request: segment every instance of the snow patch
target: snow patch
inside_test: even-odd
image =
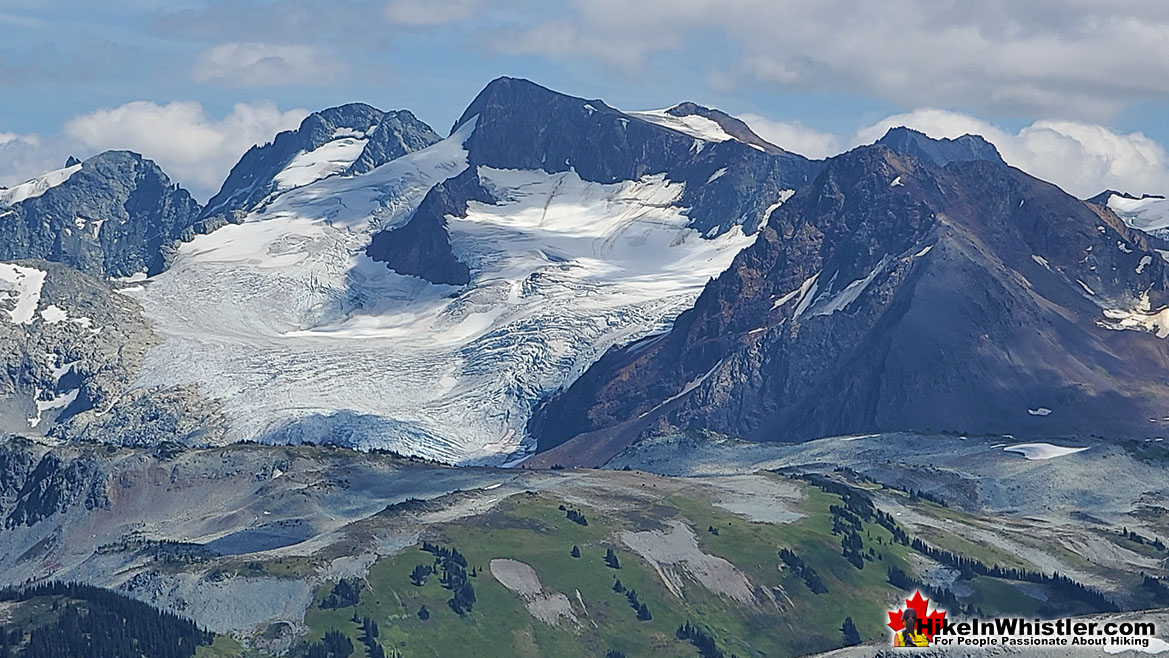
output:
[[[1152,257],[1148,255],[1144,255],[1141,259],[1135,271],[1136,274],[1142,274],[1145,267],[1152,263]]]
[[[886,254],[867,275],[850,283],[834,295],[828,296],[832,285],[813,303],[810,309],[810,317],[832,314],[843,310],[857,299],[874,279],[882,272],[891,260]]]
[[[1113,194],[1108,199],[1107,206],[1111,209],[1129,226],[1146,232],[1153,233],[1169,229],[1169,199],[1154,197],[1148,197],[1141,199],[1132,199]]]
[[[28,324],[33,321],[40,299],[41,291],[46,275],[44,271],[30,267],[26,267],[8,263],[0,263],[0,293],[7,293],[0,296],[0,302],[7,301],[14,302],[12,308],[6,310],[11,322],[17,324]]]
[[[668,113],[669,108],[665,109],[637,112],[628,112],[629,115],[670,129],[707,142],[721,142],[735,139],[729,134],[715,121],[698,115],[688,115],[681,118]]]
[[[1051,409],[1044,407],[1033,408],[1028,408],[1028,413],[1033,416],[1039,416],[1041,417],[1050,415],[1053,411]]]
[[[1169,337],[1169,307],[1164,307],[1155,311],[1151,307],[1151,302],[1147,291],[1137,301],[1135,308],[1127,309],[1103,309],[1103,315],[1113,322],[1100,322],[1101,326],[1115,330],[1137,330],[1150,332],[1163,339]]]
[[[35,401],[37,412],[35,417],[27,419],[31,428],[34,429],[39,425],[42,420],[44,412],[56,409],[65,408],[74,402],[78,395],[80,389],[74,389],[66,393],[52,397],[48,400],[39,400],[42,391],[35,388],[37,400]]]
[[[50,305],[41,310],[40,314],[43,320],[48,324],[53,325],[67,319],[68,315],[66,311],[54,305]]]
[[[1017,453],[1023,455],[1026,460],[1045,460],[1077,453],[1087,450],[1087,447],[1082,447],[1076,448],[1072,447],[1058,446],[1048,443],[1025,443],[1007,446],[1003,448],[1004,451]]]
[[[0,207],[12,206],[28,199],[41,196],[50,189],[65,183],[68,179],[82,168],[81,164],[71,166],[46,173],[39,177],[6,189],[0,189]]]
[[[903,184],[901,176],[897,176],[890,184],[890,187],[896,187],[903,186]]]
[[[707,184],[714,182],[716,180],[722,176],[727,172],[727,168],[723,167],[714,172],[707,180]]]

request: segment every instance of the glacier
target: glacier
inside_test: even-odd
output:
[[[678,203],[685,185],[657,176],[608,184],[583,181],[576,173],[478,168],[478,176],[497,203],[470,202],[465,217],[447,216],[452,250],[473,272],[468,286],[439,285],[395,273],[364,254],[373,233],[405,223],[431,187],[469,167],[463,144],[476,123],[470,120],[445,140],[351,178],[317,168],[323,178],[273,196],[242,221],[184,243],[169,269],[122,291],[139,301],[162,340],[147,356],[135,387],[193,385],[218,403],[229,424],[227,439],[273,442],[328,441],[363,448],[383,448],[457,464],[512,464],[536,449],[525,429],[534,403],[571,382],[609,348],[661,333],[754,238],[736,227],[711,240],[702,238]]]

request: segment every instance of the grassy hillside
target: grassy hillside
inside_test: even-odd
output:
[[[377,643],[388,655],[417,656],[604,656],[610,651],[629,656],[695,656],[698,649],[675,633],[685,621],[704,629],[726,655],[749,656],[801,655],[842,646],[841,622],[851,616],[865,641],[885,636],[885,610],[902,594],[887,579],[890,567],[918,577],[914,566],[925,559],[876,521],[861,521],[856,537],[861,543],[860,558],[846,559],[842,547],[849,512],[841,496],[795,480],[801,499],[794,506],[801,517],[788,523],[753,522],[715,505],[705,496],[683,492],[668,494],[652,507],[593,507],[533,492],[508,498],[482,516],[428,527],[422,538],[433,552],[423,551],[421,543],[394,556],[377,561],[361,584],[356,606],[332,599],[334,583],[323,585],[306,617],[309,643],[336,629],[349,638],[360,656],[366,616],[378,625]],[[961,604],[996,612],[1036,613],[1039,601],[1011,581],[979,575],[964,586]],[[475,600],[470,611],[459,614],[448,604],[454,593],[440,581],[443,570],[433,553],[435,546],[463,555]],[[530,566],[539,580],[540,594],[520,594],[501,583],[495,568],[515,563],[492,560],[510,560]],[[939,531],[929,538],[932,546],[959,553],[977,548],[957,537]],[[641,620],[629,597],[613,589],[617,579],[653,617]],[[779,549],[788,549],[803,561],[802,575],[780,558]],[[411,573],[436,568],[423,584],[412,583]],[[606,565],[607,549],[613,549],[621,568]],[[570,510],[583,514],[587,526],[567,517]],[[806,575],[822,585],[814,593]],[[999,557],[977,550],[979,560]],[[1037,594],[1043,585],[1028,586]]]

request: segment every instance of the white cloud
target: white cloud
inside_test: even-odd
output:
[[[1169,94],[1169,3],[1103,0],[998,0],[974,3],[903,0],[864,4],[849,0],[655,0],[576,0],[562,15],[510,25],[489,46],[503,52],[540,54],[555,57],[589,57],[636,72],[650,55],[712,51],[719,55],[705,59],[708,73],[740,86],[763,84],[785,89],[842,91],[873,96],[910,107],[945,105],[1038,116],[1057,115],[1099,121],[1132,103]]]
[[[480,0],[392,0],[385,9],[385,17],[392,23],[415,26],[439,25],[464,20],[475,15],[482,4]]]
[[[236,104],[226,116],[217,119],[209,115],[197,101],[176,101],[163,105],[137,100],[115,108],[103,108],[71,119],[65,124],[60,141],[76,148],[79,152],[91,154],[109,149],[126,149],[138,152],[158,163],[168,175],[204,201],[215,191],[244,152],[253,145],[267,143],[280,131],[296,127],[309,111],[302,109],[282,111],[270,102]]]
[[[937,138],[954,138],[968,133],[981,135],[995,144],[1006,162],[1042,179],[1055,183],[1073,195],[1086,198],[1108,188],[1137,193],[1169,193],[1169,158],[1163,146],[1139,132],[1121,134],[1097,124],[1062,120],[1040,120],[1013,132],[966,114],[933,109],[921,109],[909,113],[894,115],[859,130],[851,141],[853,145],[870,143],[878,139],[891,127],[905,125]]]
[[[797,121],[779,121],[771,120],[755,114],[743,114],[738,117],[746,122],[754,132],[764,139],[785,149],[813,159],[819,159],[838,154],[843,150],[844,141],[840,136],[815,130]]]
[[[40,135],[34,133],[24,134],[0,131],[0,186],[10,186],[24,182],[47,171],[62,167],[67,156],[63,150],[54,144],[46,144]]]
[[[192,67],[192,77],[198,82],[223,84],[236,87],[259,87],[295,84],[326,85],[334,83],[348,71],[343,62],[334,59],[315,46],[303,45],[289,45],[253,42],[232,42],[217,45],[206,50],[197,57]]]

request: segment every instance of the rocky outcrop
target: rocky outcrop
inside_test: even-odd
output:
[[[9,200],[15,202],[7,206],[0,203],[0,260],[36,258],[62,263],[96,276],[119,277],[144,272],[153,274],[163,270],[176,242],[213,229],[223,222],[214,218],[200,219],[200,206],[187,191],[175,185],[155,163],[129,151],[107,151],[80,163],[29,182],[29,191]]]
[[[380,232],[373,237],[367,253],[373,260],[386,263],[387,267],[401,274],[419,277],[438,284],[465,285],[470,281],[470,269],[453,255],[445,217],[449,215],[464,216],[469,201],[491,203],[495,201],[483,187],[474,169],[467,169],[461,174],[438,184],[430,190],[409,221],[402,226]]]
[[[0,510],[3,514],[4,527],[10,529],[19,525],[30,526],[57,513],[64,513],[74,507],[90,510],[108,507],[107,476],[94,460],[84,457],[68,458],[64,459],[51,452],[46,452],[36,462],[32,445],[10,440],[0,444],[0,467],[6,479],[0,491]]]

